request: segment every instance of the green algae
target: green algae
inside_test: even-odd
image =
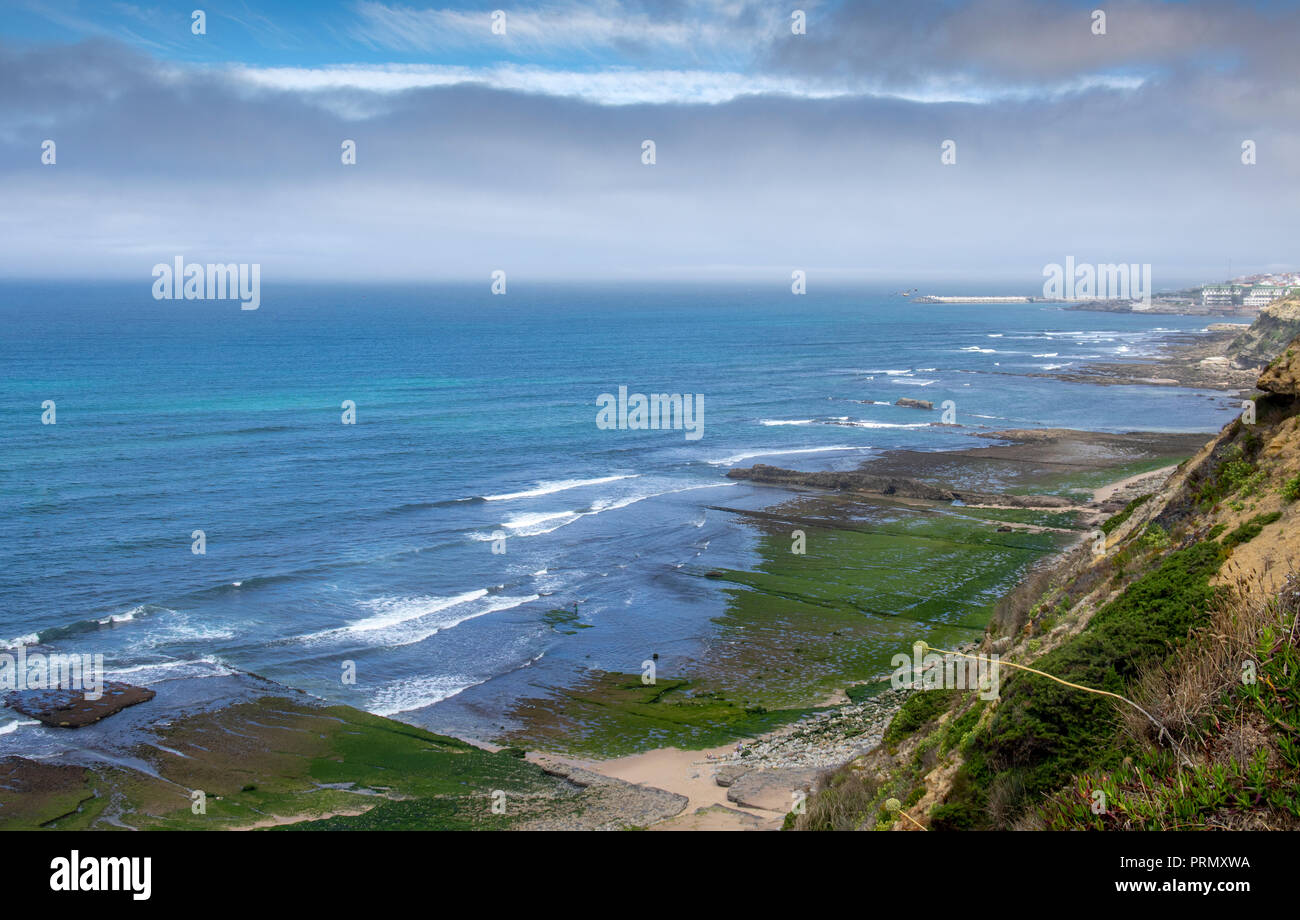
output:
[[[997,531],[998,522],[1019,517],[1040,527],[1074,522],[1065,515],[1048,518],[1025,509],[991,509],[803,498],[751,519],[758,531],[754,570],[712,570],[692,574],[722,582],[726,605],[702,650],[670,675],[658,675],[654,685],[643,684],[641,675],[592,670],[574,685],[520,701],[509,715],[522,726],[506,734],[505,741],[573,753],[613,756],[667,746],[695,749],[713,747],[762,732],[810,713],[835,691],[889,673],[894,655],[907,654],[919,638],[944,648],[962,644],[980,636],[998,598],[1043,554],[1063,548],[1075,535],[1054,531]],[[801,554],[793,532],[803,533]]]
[[[67,829],[126,827],[141,829],[232,829],[333,820],[332,827],[353,819],[357,826],[423,828],[508,827],[521,812],[494,813],[493,793],[504,793],[506,801],[544,800],[560,794],[562,784],[535,765],[506,753],[492,753],[457,740],[344,706],[319,706],[286,698],[266,697],[216,711],[177,719],[159,732],[159,746],[143,746],[135,753],[151,764],[157,774],[97,764],[83,768],[81,787],[69,780],[43,794],[29,790],[17,795],[0,788],[0,829],[47,827]]]

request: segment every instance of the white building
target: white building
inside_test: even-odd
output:
[[[1207,285],[1202,288],[1202,305],[1209,307],[1232,307],[1238,289],[1233,285]]]
[[[1247,307],[1263,307],[1275,300],[1286,295],[1287,291],[1285,287],[1273,285],[1255,285],[1246,292],[1243,299],[1243,305]]]

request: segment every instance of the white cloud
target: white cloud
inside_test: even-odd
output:
[[[495,89],[577,99],[604,105],[661,104],[720,104],[751,94],[813,99],[856,97],[894,98],[923,103],[967,102],[974,103],[1049,97],[1095,89],[1133,90],[1143,85],[1143,79],[1129,76],[1092,75],[1048,85],[991,87],[958,80],[931,80],[926,86],[890,91],[865,82],[818,80],[797,77],[700,70],[640,70],[625,68],[596,71],[561,70],[506,64],[481,67],[394,64],[390,65],[343,65],[320,68],[262,68],[232,65],[227,72],[240,82],[259,88],[304,93],[324,93],[355,90],[384,94],[424,88],[477,84]],[[356,112],[355,102],[348,103],[347,111]]]
[[[744,4],[700,0],[689,5],[688,14],[676,20],[647,15],[612,0],[552,3],[506,10],[505,35],[492,34],[491,10],[422,9],[365,0],[356,6],[360,24],[353,29],[353,37],[379,48],[425,52],[467,47],[500,48],[516,53],[592,50],[630,44],[661,50],[696,51],[707,49],[751,52],[758,42],[775,31],[778,22],[769,15],[765,24],[752,24],[743,19]]]

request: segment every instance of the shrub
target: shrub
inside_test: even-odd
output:
[[[1000,704],[987,732],[975,738],[965,762],[974,796],[990,788],[994,774],[1012,770],[1020,772],[1026,800],[1060,789],[1073,774],[1113,767],[1121,757],[1114,700],[1076,690],[1035,675],[1018,672],[1004,679]],[[1217,543],[1203,542],[1171,553],[1153,570],[1129,585],[1117,598],[1102,608],[1076,638],[1042,657],[1035,667],[1082,686],[1123,694],[1127,684],[1147,662],[1163,660],[1171,647],[1185,641],[1191,628],[1204,621],[1214,592],[1208,581],[1221,565],[1225,554]]]
[[[1224,548],[1229,549],[1252,540],[1262,531],[1263,527],[1276,521],[1281,517],[1281,512],[1272,512],[1256,516],[1242,524],[1226,536],[1221,541]]]
[[[954,690],[927,690],[913,693],[900,707],[883,736],[882,743],[892,747],[911,735],[951,706],[959,692]]]
[[[1139,506],[1151,498],[1151,493],[1140,496],[1129,502],[1121,511],[1102,523],[1101,528],[1104,533],[1108,535],[1125,522]]]
[[[1145,529],[1139,542],[1145,547],[1155,550],[1161,550],[1167,548],[1170,544],[1170,538],[1167,532],[1158,524],[1152,523]]]

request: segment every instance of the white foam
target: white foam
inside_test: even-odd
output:
[[[534,489],[496,495],[484,496],[484,501],[502,501],[546,495],[581,487],[600,484],[632,478],[637,478],[638,474],[623,474],[587,479],[571,479],[539,482]]]
[[[501,526],[511,531],[510,535],[519,537],[536,536],[552,532],[586,517],[612,510],[617,510],[642,501],[667,495],[703,489],[725,488],[737,485],[733,482],[704,484],[631,495],[613,499],[598,499],[585,511],[542,512],[518,515],[505,521]],[[470,534],[470,538],[479,541],[491,541],[494,535],[482,532]]]
[[[15,720],[0,726],[0,735],[5,735],[14,733],[20,726],[32,726],[39,725],[41,722],[34,720]]]
[[[209,642],[232,640],[236,635],[234,628],[205,623],[195,623],[192,616],[188,614],[178,614],[174,611],[168,611],[175,615],[165,621],[165,626],[140,636],[133,644],[135,650],[145,650],[174,644],[198,641]]]
[[[923,387],[931,385],[938,382],[934,379],[893,378],[891,382],[895,384],[904,385],[910,385]]]
[[[892,423],[857,420],[838,423],[847,427],[853,427],[873,429],[906,429],[930,427],[930,423],[926,422],[914,423]]]
[[[367,708],[374,714],[387,717],[400,713],[423,708],[445,700],[486,681],[482,680],[472,680],[462,676],[431,676],[413,680],[394,681],[377,689]]]
[[[137,665],[131,667],[110,669],[106,672],[109,677],[116,678],[133,675],[133,680],[142,683],[158,683],[163,681],[187,677],[205,677],[229,675],[236,672],[218,659],[208,656],[192,660],[179,660]]]
[[[548,533],[561,527],[574,522],[584,516],[584,512],[572,511],[521,514],[508,519],[501,525],[517,536],[534,536]]]
[[[982,348],[978,346],[970,346],[959,349],[960,351],[965,352],[988,354],[996,353],[996,349],[986,348]]]
[[[136,617],[137,612],[143,611],[143,606],[138,606],[122,614],[115,614],[102,618],[97,621],[100,625],[109,625],[133,621]]]
[[[864,446],[834,446],[800,449],[771,449],[748,452],[739,454],[729,457],[705,461],[712,465],[730,465],[745,460],[763,456],[813,453],[870,449]]]
[[[761,420],[760,424],[766,426],[796,426],[813,424],[815,420],[809,419],[804,420]]]
[[[488,594],[487,589],[480,589],[449,597],[398,597],[384,596],[364,602],[361,606],[377,611],[376,615],[355,622],[344,628],[349,632],[360,633],[392,628],[406,622],[482,598]]]
[[[514,608],[539,599],[541,595],[484,597],[480,594],[474,599],[453,604],[440,603],[447,599],[423,597],[391,598],[378,598],[370,604],[378,603],[388,607],[395,618],[390,624],[382,627],[358,630],[352,627],[346,629],[350,638],[360,638],[369,644],[387,647],[395,647],[416,644],[470,620],[492,613]]]
[[[486,683],[489,678],[475,679],[460,675],[442,675],[393,681],[379,688],[367,708],[374,714],[389,717],[397,714],[427,707],[451,698],[468,689]],[[545,652],[541,652],[513,670],[521,670],[532,665],[544,657]]]

